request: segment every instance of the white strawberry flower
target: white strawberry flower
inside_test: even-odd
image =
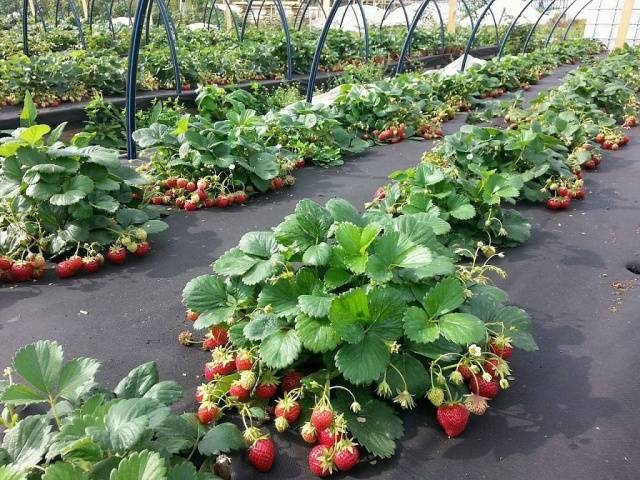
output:
[[[475,344],[473,344],[468,347],[468,351],[470,355],[476,357],[480,357],[482,354],[482,349],[478,346]]]

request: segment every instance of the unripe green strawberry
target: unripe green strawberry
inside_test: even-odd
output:
[[[441,388],[437,387],[432,387],[427,393],[427,397],[433,405],[437,407],[441,406],[444,401],[444,392]]]
[[[275,418],[275,426],[277,431],[281,433],[288,429],[289,427],[289,423],[285,417],[280,416]]]
[[[254,372],[250,370],[247,370],[240,372],[240,377],[239,382],[242,387],[247,390],[251,390],[254,386],[256,382],[256,376]]]

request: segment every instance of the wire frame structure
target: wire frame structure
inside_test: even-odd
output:
[[[414,33],[424,13],[432,0],[423,0],[423,1],[418,8],[410,25],[406,34],[397,64],[393,75],[401,74],[404,70],[404,66],[408,57]],[[444,23],[442,15],[438,4],[435,0],[432,2],[439,18],[440,29],[441,51],[444,51],[445,44]]]
[[[126,84],[125,112],[127,155],[129,159],[135,159],[137,155],[135,143],[133,139],[133,131],[135,130],[136,92],[140,45],[146,16],[154,1],[157,5],[163,22],[172,60],[177,95],[182,92],[180,73],[177,60],[177,54],[173,28],[168,9],[164,0],[140,0],[137,6],[132,29],[128,60]]]
[[[287,54],[287,69],[286,78],[290,81],[293,76],[293,53],[289,28],[285,10],[281,0],[272,0],[278,14],[285,38]],[[249,0],[243,19],[239,39],[241,43],[244,40],[247,24],[249,17],[249,12],[252,11],[253,0]],[[262,7],[261,5],[256,22],[256,27],[258,24]],[[264,0],[262,4],[264,6]]]

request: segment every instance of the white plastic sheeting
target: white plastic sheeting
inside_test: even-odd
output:
[[[355,2],[350,6],[346,6],[348,2],[344,2],[345,6],[339,7],[332,23],[332,28],[340,28],[340,23],[342,23],[342,29],[346,31],[352,31],[356,32],[363,29],[363,22],[359,6]],[[366,17],[367,25],[377,27],[382,19],[384,12],[382,8],[364,4],[363,9]],[[322,28],[325,22],[324,17],[313,20],[310,24],[312,28]],[[344,21],[342,22],[343,17],[344,15]]]
[[[462,62],[462,56],[461,56],[441,69],[426,70],[424,73],[433,74],[440,74],[444,76],[452,76],[460,73],[460,69]],[[333,104],[339,93],[341,87],[338,86],[322,94],[314,96],[311,103],[315,105],[320,105],[320,104],[328,106]],[[469,55],[467,58],[466,69],[474,65],[481,65],[487,62]]]

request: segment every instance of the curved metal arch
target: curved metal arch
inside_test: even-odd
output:
[[[544,47],[547,48],[554,33],[561,20],[566,14],[568,11],[578,0],[573,0],[564,10],[561,14],[556,20],[546,40]]]
[[[437,14],[439,18],[440,25],[440,29],[441,53],[443,53],[445,49],[445,30],[443,16],[437,1],[435,1],[434,4]]]
[[[412,38],[416,28],[420,20],[431,0],[423,0],[422,2],[416,11],[406,36],[405,37],[396,68],[394,74],[394,76],[403,72],[404,68],[404,64],[406,60],[408,53],[410,49]]]
[[[293,72],[293,68],[292,47],[290,33],[286,16],[286,13],[280,0],[272,0],[278,13],[285,37],[287,53],[287,72],[286,77],[288,81],[292,80]],[[254,0],[249,0],[243,19],[239,40],[241,42],[243,41],[250,10]]]
[[[471,11],[466,0],[461,0],[466,13],[469,19],[470,23],[470,28],[473,29],[475,24],[475,20],[474,19]]]
[[[23,0],[22,5],[22,25],[23,55],[29,56],[28,31],[28,12],[29,4],[28,0]]]
[[[338,8],[342,5],[342,0],[335,0],[330,10],[318,40],[314,54],[310,70],[306,93],[306,101],[310,104],[313,98],[313,93],[319,65],[323,48],[325,44],[328,33],[337,13]],[[357,0],[360,5],[362,4],[361,0]]]
[[[86,49],[86,45],[82,25],[82,23],[77,6],[74,0],[68,0],[69,9],[70,9],[73,15],[76,26],[78,28],[78,32],[81,45],[83,49]]]
[[[391,6],[395,3],[396,0],[391,0],[387,5],[384,12],[379,27],[380,31],[383,27],[384,22],[389,15]],[[409,29],[410,25],[408,16],[405,5],[403,0],[398,0],[398,2],[403,11],[404,16],[407,29]]]
[[[587,6],[592,3],[593,0],[588,0],[583,6],[576,14],[568,25],[563,37],[563,41],[565,41],[571,28],[578,17]]]
[[[471,48],[475,40],[476,35],[479,28],[484,18],[490,9],[495,0],[489,0],[486,5],[482,12],[475,23],[470,36],[465,47],[464,53],[460,70],[462,72],[464,72],[466,65],[467,59]]]
[[[210,28],[211,18],[215,10],[216,16],[216,23],[219,30],[221,29],[221,24],[219,14],[219,10],[215,6],[215,0],[213,2],[211,6],[211,10],[208,11],[209,4],[208,0],[206,1],[203,16],[203,24],[205,24],[208,31]]]
[[[140,0],[137,6],[131,38],[128,59],[126,89],[126,100],[125,98],[126,111],[125,115],[127,152],[129,160],[136,158],[136,148],[132,136],[135,129],[136,99],[137,75],[141,37],[143,32],[147,11],[151,9],[151,5],[153,1],[157,3],[161,18],[164,25],[172,61],[176,86],[176,94],[180,94],[182,90],[174,36],[174,30],[172,30],[172,22],[166,4],[163,0]]]
[[[237,40],[240,41],[240,31],[237,22],[230,4],[228,0],[223,0],[226,6],[230,13],[231,17],[232,24],[235,31]],[[216,17],[218,28],[221,28],[218,16],[219,14],[215,6],[215,0],[212,2],[212,7],[210,11],[207,23],[207,27],[209,30],[211,18],[214,10],[216,10]]]
[[[497,57],[499,60],[502,56],[507,42],[517,22],[523,14],[535,0],[529,0],[510,24],[501,41]]]
[[[46,24],[45,17],[42,11],[42,9],[39,2],[36,1],[38,0],[34,0],[34,4],[37,15],[34,19],[37,23],[37,18],[39,15],[43,28],[44,32],[47,33],[48,29]]]
[[[308,0],[302,4],[305,5],[304,9],[298,9],[298,10],[294,19],[294,26],[298,31],[302,28],[302,24],[305,16],[308,9],[314,1],[314,0]],[[323,4],[321,0],[315,0],[321,10],[323,14],[326,22],[327,17],[327,13],[324,8]],[[296,28],[296,23],[300,14],[298,26]],[[300,15],[301,10],[302,14]]]
[[[557,0],[552,0],[542,12],[528,33],[523,48],[523,53],[527,53],[527,48],[535,31],[535,30],[544,16],[551,8],[555,4]]]
[[[364,33],[364,54],[365,62],[368,61],[370,52],[368,23],[366,17],[362,0],[356,0],[356,4],[357,3],[362,17]],[[350,7],[353,12],[356,19],[358,30],[359,35],[361,35],[360,24],[358,17],[353,6],[354,0],[349,0],[349,2],[346,6],[343,15],[339,24],[339,26],[341,29],[349,8]]]

